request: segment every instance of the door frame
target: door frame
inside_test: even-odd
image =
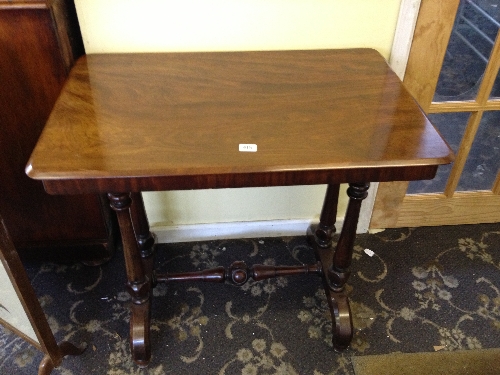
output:
[[[411,227],[427,225],[450,225],[495,222],[500,221],[500,177],[497,178],[491,191],[471,192],[454,192],[459,175],[452,170],[450,182],[444,193],[405,195],[409,182],[380,183],[374,205],[369,229],[378,229],[394,227]],[[415,98],[426,113],[433,112],[436,106],[432,104],[434,93],[459,4],[460,0],[439,1],[431,0],[421,0],[420,7],[403,80],[406,87]],[[464,137],[470,140],[474,136],[480,121],[475,119],[473,113]],[[468,153],[468,149],[457,154],[454,170],[464,163]],[[476,102],[471,102],[471,110],[483,110],[485,99],[481,101],[479,97]],[[500,57],[495,62],[488,65],[487,69],[498,69]],[[497,106],[500,110],[500,102],[488,106],[489,110]],[[491,52],[500,56],[500,47]],[[493,85],[491,81],[484,85]],[[453,104],[448,110],[453,111]],[[439,112],[443,112],[442,104]]]
[[[392,46],[389,61],[388,63],[401,80],[403,80],[417,18],[420,6],[421,0],[401,0],[400,8]],[[370,187],[368,196],[364,201],[361,210],[357,229],[357,233],[365,233],[369,231],[379,186],[379,182],[373,182]]]

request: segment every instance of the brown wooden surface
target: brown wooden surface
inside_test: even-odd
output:
[[[26,168],[30,177],[43,180],[50,193],[77,193],[89,191],[124,191],[329,183],[431,178],[438,164],[449,163],[452,159],[450,151],[382,57],[372,49],[305,51],[142,54],[89,55],[78,60]],[[258,152],[238,152],[239,143],[257,144]]]
[[[51,196],[46,193],[41,183],[28,178],[24,172],[24,168],[63,85],[74,59],[83,53],[83,47],[71,2],[62,0],[49,1],[38,1],[26,2],[16,1],[0,2],[0,100],[2,107],[0,114],[0,169],[1,173],[0,192],[0,207],[11,236],[21,254],[44,258],[49,250],[60,248],[66,258],[75,256],[78,251],[83,259],[91,260],[103,257],[103,253],[108,253],[109,235],[109,225],[106,211],[98,195],[75,197]]]
[[[416,99],[425,111],[427,111],[432,101],[451,32],[454,22],[456,13],[460,0],[437,1],[431,0],[422,0],[409,57],[404,80],[405,85],[409,91]]]

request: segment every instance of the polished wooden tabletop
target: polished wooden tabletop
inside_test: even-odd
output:
[[[257,186],[424,179],[433,177],[438,165],[452,162],[451,151],[379,53],[370,49],[344,50],[127,54],[97,54],[84,56],[74,66],[25,171],[30,177],[44,181],[47,191],[54,193],[74,193],[94,191],[128,191]]]

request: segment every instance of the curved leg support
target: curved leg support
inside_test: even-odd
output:
[[[80,348],[66,341],[62,341],[58,346],[60,355],[58,363],[54,363],[53,359],[47,353],[44,357],[40,363],[38,371],[38,375],[47,375],[51,374],[52,370],[59,365],[62,360],[62,358],[68,355],[81,355],[86,349],[88,345],[84,343]]]
[[[38,375],[49,375],[55,367],[55,366],[52,360],[48,354],[44,356],[44,357],[40,363],[38,371]]]
[[[345,350],[349,346],[353,336],[354,331],[352,321],[351,312],[348,299],[346,295],[342,293],[335,293],[330,290],[327,296],[329,300],[330,309],[332,316],[332,341],[334,350],[338,352]]]
[[[327,275],[330,268],[329,264],[332,258],[334,250],[332,248],[326,249],[316,248],[316,256],[322,265],[323,273],[322,277],[323,281],[323,285],[329,307],[332,320],[332,341],[334,350],[338,352],[346,349],[349,345],[352,339],[354,331],[348,298],[343,291],[337,292],[331,288]]]
[[[140,367],[147,367],[151,357],[150,334],[150,322],[151,300],[150,298],[148,301],[142,304],[133,306],[131,310],[130,325],[130,343],[132,350],[133,361]]]

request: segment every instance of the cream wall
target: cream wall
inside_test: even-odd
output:
[[[87,53],[181,51],[300,49],[368,47],[377,49],[384,57],[389,58],[401,0],[175,0],[75,0],[85,46]],[[314,220],[318,218],[326,186],[299,186],[289,187],[147,193],[143,194],[151,227],[174,226],[188,224],[277,220]],[[339,206],[339,214],[345,210],[346,199]]]
[[[374,47],[387,57],[390,52],[400,4],[399,0],[194,0],[75,0],[87,53],[109,52],[215,50],[307,49],[319,48]]]

